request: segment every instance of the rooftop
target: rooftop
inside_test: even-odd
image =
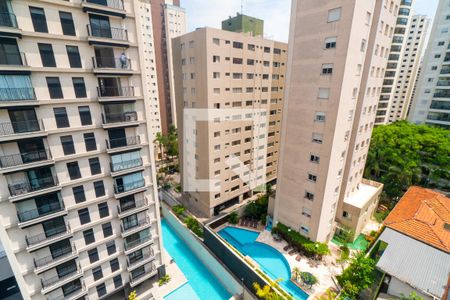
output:
[[[444,195],[429,189],[414,186],[409,188],[389,215],[384,222],[385,226],[443,251],[450,253],[450,199]]]
[[[350,197],[346,198],[345,198],[344,202],[355,207],[360,208],[364,207],[366,203],[372,199],[379,189],[379,187],[361,182],[357,191],[355,191]]]

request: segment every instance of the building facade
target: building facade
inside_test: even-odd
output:
[[[264,20],[238,13],[235,17],[229,17],[229,19],[222,21],[222,30],[225,30],[235,32],[245,33],[249,34],[254,37],[259,36],[264,36]]]
[[[388,57],[397,17],[400,1],[388,1],[384,0],[360,1],[325,0],[319,1],[300,0],[293,1],[291,21],[286,93],[283,114],[282,132],[276,195],[273,214],[275,224],[279,221],[315,241],[327,241],[331,239],[335,230],[352,230],[356,237],[370,218],[375,208],[382,189],[381,184],[365,180],[362,177]]]
[[[450,36],[449,30],[450,26],[450,7],[446,0],[440,0],[438,6],[433,25],[430,37],[424,57],[423,64],[416,92],[416,96],[407,120],[417,124],[426,124],[450,129],[450,82],[449,78],[450,70],[450,52],[448,52]]]
[[[173,40],[174,58],[174,68],[182,71],[175,78],[176,95],[182,178],[195,178],[216,181],[208,191],[194,191],[183,183],[186,204],[200,215],[209,216],[218,214],[221,210],[251,197],[256,185],[272,182],[276,179],[287,51],[287,44],[239,33],[209,28],[201,28]],[[187,117],[182,114],[189,109],[215,110],[220,118],[199,123],[195,129],[196,142],[186,135],[183,122]],[[183,146],[195,142],[195,150],[187,156]],[[230,111],[238,113],[245,112],[250,118],[229,115]],[[186,164],[195,165],[191,173],[185,168]],[[252,177],[254,184],[249,184],[245,176]],[[247,170],[239,175],[238,168],[243,168]]]
[[[425,45],[425,41],[428,29],[429,19],[424,15],[413,15],[411,8],[411,1],[402,1],[400,7],[389,56],[382,90],[377,111],[377,116],[375,120],[375,125],[389,124],[399,120],[406,119],[409,106],[412,100],[415,84],[418,74],[422,51]]]
[[[155,108],[151,102],[158,96],[154,62],[149,1],[79,1],[7,1],[1,1],[0,42],[1,46],[0,87],[0,238],[24,299],[101,299],[121,290],[129,291],[148,279],[154,280],[162,265],[160,222],[151,136],[157,122],[153,115]]]
[[[158,81],[159,101],[159,114],[161,122],[161,127],[159,131],[167,134],[170,125],[176,125],[176,117],[175,100],[173,79],[172,50],[171,42],[173,38],[182,35],[186,33],[186,17],[185,10],[181,8],[179,0],[158,0],[156,1],[151,1],[152,7],[152,18],[154,37],[154,45],[156,61],[156,68]]]

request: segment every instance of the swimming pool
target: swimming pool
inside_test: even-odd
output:
[[[308,294],[307,294],[293,283],[290,281],[291,273],[289,264],[284,256],[276,249],[268,245],[255,241],[260,233],[248,230],[234,227],[225,227],[218,232],[218,234],[243,254],[251,257],[270,278],[274,280],[281,278],[280,286],[287,292],[297,299],[303,300],[308,298]]]
[[[171,226],[163,218],[162,222],[163,246],[174,260],[187,279],[189,281],[164,297],[165,300],[177,300],[181,299],[186,300],[202,300],[206,299],[217,300],[226,300],[231,297],[230,293],[221,285],[219,280],[213,276],[187,245],[182,240]]]

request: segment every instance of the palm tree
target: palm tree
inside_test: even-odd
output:
[[[158,132],[154,141],[156,143],[159,145],[160,149],[159,148],[162,157],[161,158],[163,161],[164,159],[164,151],[163,151],[165,146],[167,145],[168,141],[167,137],[160,132]]]
[[[292,270],[292,275],[296,281],[299,281],[299,277],[301,272],[299,268],[298,267],[294,267]]]

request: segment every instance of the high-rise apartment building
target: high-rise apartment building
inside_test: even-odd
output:
[[[186,33],[186,19],[185,10],[181,8],[179,0],[157,0],[151,1],[152,7],[152,18],[154,37],[154,44],[156,63],[156,67],[158,82],[160,116],[161,120],[161,131],[166,134],[170,125],[176,125],[176,118],[175,99],[173,77],[174,79],[172,59],[172,38],[182,35]]]
[[[428,28],[429,20],[425,15],[412,15],[411,6],[411,1],[402,1],[400,7],[397,20],[385,74],[382,91],[379,102],[375,122],[376,125],[387,124],[406,119],[409,106],[412,99],[414,89]]]
[[[48,1],[7,1],[0,1],[0,186],[0,236],[22,295],[26,299],[101,299],[123,289],[133,289],[148,279],[154,279],[162,265],[160,222],[151,136],[154,125],[152,102],[157,95],[151,26],[150,1],[119,0],[115,1],[98,0]]]
[[[239,176],[237,169],[241,167],[246,169],[244,176],[254,176],[254,180],[261,184],[274,181],[276,177],[284,87],[287,52],[287,44],[252,36],[248,34],[209,28],[201,28],[173,40],[174,58],[174,68],[182,71],[175,78],[175,84],[182,173],[183,177],[211,180],[216,180],[213,187],[218,191],[192,191],[189,186],[183,186],[186,196],[186,204],[195,211],[204,216],[211,216],[218,213],[223,209],[240,202],[250,197],[255,187]],[[223,113],[221,120],[216,119],[198,123],[197,127],[193,129],[197,138],[194,142],[184,131],[183,112],[188,109],[208,109]],[[195,153],[186,158],[183,147],[195,142]],[[244,112],[251,120],[229,115],[229,111]],[[191,174],[183,167],[187,164],[195,165]],[[228,161],[235,157],[240,161],[233,161],[231,167]],[[252,115],[257,109],[259,114]]]
[[[292,9],[286,91],[283,113],[282,132],[276,194],[274,206],[274,222],[281,222],[315,241],[329,241],[332,237],[334,230],[352,230],[356,237],[372,215],[382,189],[381,184],[363,179],[363,173],[388,57],[395,28],[400,1],[380,0],[361,1],[357,0],[329,0],[325,1],[299,0],[293,2]]]
[[[424,57],[424,59],[414,101],[408,118],[411,122],[419,124],[426,124],[450,129],[450,88],[450,78],[450,54],[449,50],[450,46],[449,39],[450,35],[449,31],[450,25],[450,8],[448,1],[440,0],[438,6],[433,25],[430,37]]]

